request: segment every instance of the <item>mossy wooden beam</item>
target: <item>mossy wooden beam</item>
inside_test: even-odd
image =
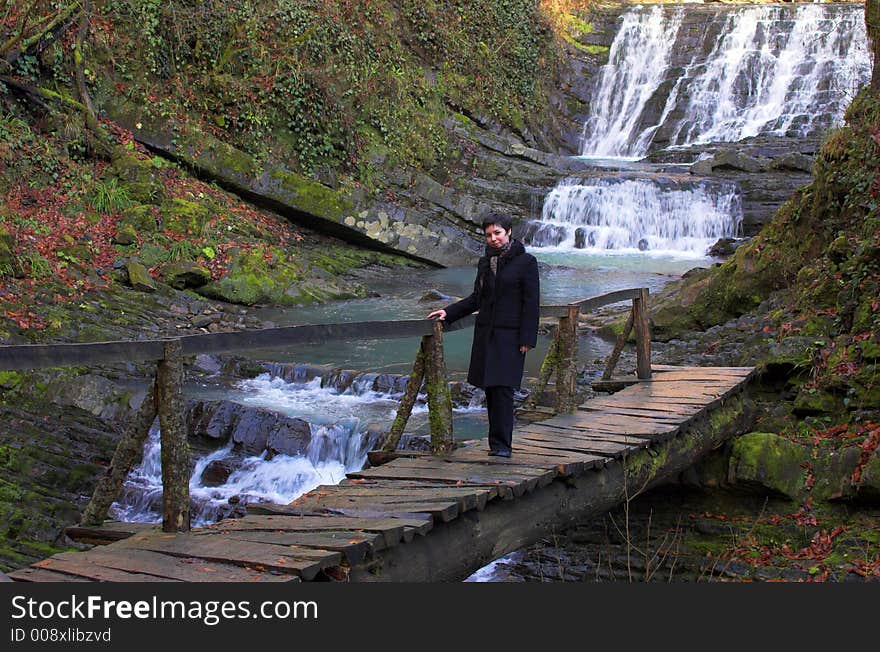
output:
[[[634,312],[631,310],[628,315],[627,321],[620,335],[617,337],[614,348],[606,361],[606,365],[602,376],[602,380],[610,380],[612,376],[620,355],[625,344],[629,337],[634,325]]]
[[[568,316],[560,318],[558,332],[559,340],[558,363],[556,369],[556,413],[567,413],[575,411],[576,395],[576,368],[578,344],[577,333],[579,309],[578,304],[571,304],[569,308]]]
[[[183,361],[181,340],[168,340],[165,345],[165,358],[158,363],[157,382],[158,411],[161,433],[161,458],[163,489],[163,532],[184,532],[190,530],[189,493],[189,466],[190,457],[184,420],[185,408],[183,397]]]
[[[98,481],[91,500],[84,511],[80,523],[85,526],[99,526],[106,519],[111,505],[118,497],[124,481],[136,461],[142,453],[144,444],[157,413],[155,381],[150,387],[141,405],[128,425],[121,440],[118,444],[106,474]]]
[[[522,407],[526,410],[533,410],[536,408],[541,396],[545,390],[551,376],[558,366],[559,362],[559,353],[560,349],[559,340],[559,329],[557,329],[545,355],[541,365],[538,377],[534,385],[531,389],[530,394]]]
[[[382,449],[385,453],[395,451],[410,416],[419,391],[423,383],[425,372],[425,345],[421,344],[414,363],[413,369],[408,379],[405,391],[399,406],[393,423]]]
[[[436,320],[433,325],[433,334],[424,337],[422,341],[425,369],[425,378],[428,402],[431,443],[432,452],[436,455],[440,455],[450,452],[454,445],[453,435],[452,406],[451,392],[447,380],[447,371],[443,352],[442,331],[442,323]]]
[[[641,288],[639,298],[633,300],[633,325],[636,337],[637,377],[641,379],[651,379],[651,338],[648,305],[648,292],[647,288]]]

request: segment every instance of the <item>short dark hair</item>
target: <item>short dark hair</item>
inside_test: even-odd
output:
[[[501,213],[493,213],[486,214],[482,221],[482,228],[484,230],[493,225],[501,226],[505,231],[509,231],[512,229],[513,223],[511,216]]]

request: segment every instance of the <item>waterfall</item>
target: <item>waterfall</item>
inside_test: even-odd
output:
[[[639,134],[639,117],[663,80],[683,14],[680,8],[669,16],[659,4],[648,10],[640,7],[625,13],[609,54],[609,63],[603,68],[597,90],[591,102],[591,114],[586,124],[582,155],[587,156],[627,158],[645,149],[656,126]]]
[[[683,25],[683,10],[636,7],[626,12],[611,48],[608,65],[603,66],[593,95],[592,114],[585,124],[582,156],[642,158],[653,143],[683,146],[713,142],[733,142],[757,135],[796,137],[812,136],[841,121],[846,106],[861,85],[870,79],[871,66],[861,5],[804,4],[796,6],[758,5],[713,12],[704,26]]]
[[[540,222],[531,222],[524,237],[533,246],[584,250],[595,253],[648,251],[654,253],[694,256],[704,256],[708,248],[721,237],[736,237],[742,220],[742,210],[739,196],[733,184],[684,181],[661,179],[566,179],[546,196]]]

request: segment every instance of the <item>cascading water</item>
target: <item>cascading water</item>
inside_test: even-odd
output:
[[[608,64],[602,68],[591,104],[594,112],[585,124],[582,156],[600,158],[643,158],[653,142],[679,146],[716,142],[732,142],[756,135],[799,137],[814,135],[840,121],[847,103],[871,75],[862,5],[803,4],[795,6],[750,6],[714,12],[707,23],[688,30],[682,24],[683,8],[635,7],[626,12],[611,48]]]
[[[648,251],[663,254],[703,256],[707,248],[721,237],[736,237],[742,218],[741,204],[734,185],[637,179],[568,179],[551,191],[545,200],[541,221],[530,223],[527,239],[534,246],[573,250],[580,249],[595,253]]]
[[[342,480],[347,472],[361,469],[381,432],[376,426],[387,427],[395,416],[401,395],[372,390],[375,374],[367,374],[351,383],[341,392],[332,384],[322,387],[323,377],[291,380],[268,373],[240,382],[232,396],[243,403],[257,407],[264,407],[309,421],[310,436],[307,448],[297,455],[278,454],[270,457],[268,453],[242,458],[235,450],[232,442],[196,460],[190,480],[190,491],[193,507],[192,522],[195,527],[215,522],[229,514],[237,504],[244,502],[288,503],[321,484],[335,484]],[[113,517],[128,522],[157,522],[161,520],[161,500],[162,492],[160,431],[154,426],[146,443],[141,463],[129,474],[118,502],[113,505]],[[215,486],[206,483],[203,474],[215,462],[225,463],[234,468],[224,483]],[[479,400],[472,397],[471,403],[453,408],[457,413],[480,410]],[[414,421],[427,413],[427,406],[420,400],[413,408]],[[287,376],[306,375],[302,368],[278,368]]]
[[[591,102],[591,114],[585,125],[584,156],[624,158],[639,157],[639,152],[646,149],[655,128],[643,129],[637,119],[664,79],[683,13],[680,9],[670,15],[665,14],[661,5],[657,5],[649,10],[637,9],[626,12],[609,54],[609,62],[603,69],[599,84]]]

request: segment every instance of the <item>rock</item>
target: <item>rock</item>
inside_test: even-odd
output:
[[[131,225],[136,231],[152,233],[157,231],[157,222],[152,206],[148,205],[137,205],[124,210],[120,222],[120,226],[125,225]]]
[[[699,164],[698,169],[703,171],[708,165],[711,172],[714,172],[717,168],[726,169],[738,170],[751,173],[756,173],[765,171],[769,165],[768,159],[760,159],[741,152],[734,149],[722,149],[715,154],[712,158],[696,162]]]
[[[747,239],[726,238],[720,238],[716,243],[711,246],[707,252],[707,255],[715,257],[727,257],[733,254],[737,248],[741,246],[747,242]]]
[[[648,240],[644,238],[643,238],[638,241],[638,249],[641,251],[645,251],[648,249],[649,245]]]
[[[804,466],[810,462],[810,452],[808,448],[792,442],[773,433],[753,432],[737,438],[733,443],[729,460],[728,481],[735,484],[755,484],[795,499],[805,492],[806,472]]]
[[[62,375],[49,382],[46,391],[46,397],[51,401],[59,405],[76,407],[108,421],[118,421],[123,419],[128,415],[131,392],[102,376],[94,374],[74,375]]]
[[[690,166],[690,173],[694,175],[703,176],[711,175],[713,170],[714,165],[712,156],[698,160]]]
[[[438,290],[432,288],[427,292],[419,299],[419,303],[427,302],[442,301],[450,301],[454,299],[449,296],[444,294]]]
[[[582,227],[580,227],[575,230],[575,248],[582,249],[586,247],[587,241],[587,231]]]
[[[812,173],[815,162],[814,158],[803,154],[799,152],[789,152],[773,159],[769,166],[770,169],[779,170],[792,170]]]
[[[231,458],[214,460],[205,467],[199,479],[202,485],[211,487],[225,484],[228,480],[230,475],[235,471],[239,464],[240,460],[236,461]]]
[[[113,239],[113,243],[124,246],[135,244],[138,242],[137,232],[133,225],[128,223],[122,223]]]
[[[144,292],[154,292],[158,289],[155,283],[146,268],[141,264],[133,259],[126,262],[126,269],[128,276],[128,281],[133,289]]]
[[[175,289],[196,288],[206,285],[211,279],[211,272],[206,268],[191,261],[180,261],[171,263],[164,267],[161,272],[166,283]]]
[[[223,367],[217,356],[206,354],[200,354],[195,357],[193,365],[197,370],[207,373],[214,374],[219,373]]]
[[[302,453],[307,450],[311,435],[310,425],[305,421],[258,408],[253,408],[229,401],[198,401],[188,404],[186,419],[188,431],[191,437],[200,437],[222,442],[233,441],[236,452],[246,455],[259,455],[267,452],[269,457],[279,454],[293,455]]]
[[[159,210],[163,221],[164,228],[179,233],[201,234],[212,213],[211,209],[203,203],[175,198],[170,201],[163,203]]]

